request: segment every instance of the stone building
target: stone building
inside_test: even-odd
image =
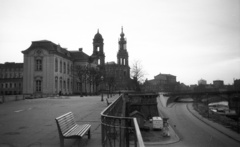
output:
[[[199,79],[201,80],[198,80],[198,85],[207,85],[207,81],[203,79]]]
[[[43,40],[41,41],[33,41],[30,47],[24,51],[21,52],[24,54],[23,78],[23,93],[26,95],[31,95],[34,97],[40,97],[51,96],[59,94],[71,94],[79,92],[78,80],[76,80],[74,76],[73,70],[74,66],[81,65],[88,65],[89,56],[84,53],[81,48],[79,51],[69,51],[65,48],[63,48],[59,45],[47,40]],[[82,88],[85,89],[87,88]]]
[[[1,64],[0,65],[0,95],[13,95],[22,94],[23,78],[23,63],[5,62],[7,63]]]
[[[159,74],[155,76],[154,75],[154,79],[148,80],[146,80],[143,87],[144,87],[145,91],[154,91],[156,92],[163,91],[167,92],[174,91],[177,85],[178,84],[176,80],[176,76],[169,74],[163,74],[161,73]]]
[[[75,51],[69,51],[65,48],[63,48],[59,45],[47,40],[33,41],[30,47],[22,52],[24,54],[23,75],[23,94],[27,95],[31,95],[33,97],[40,97],[53,96],[59,94],[64,94],[68,95],[71,94],[95,92],[99,90],[96,84],[91,86],[92,83],[88,82],[83,83],[77,75],[76,71],[77,67],[93,67],[101,70],[104,74],[105,83],[107,83],[106,79],[110,77],[114,77],[114,89],[126,89],[130,80],[130,68],[128,65],[128,53],[126,47],[126,40],[124,37],[123,29],[121,35],[119,42],[119,50],[117,55],[118,63],[109,64],[105,64],[105,59],[103,38],[99,31],[96,33],[93,39],[93,52],[91,56],[84,53],[81,48]]]
[[[224,86],[224,81],[222,80],[214,80],[213,83],[214,87],[219,88],[225,87]]]
[[[121,32],[119,41],[118,42],[118,47],[119,45],[117,56],[117,63],[113,62],[114,61],[105,63],[106,78],[110,77],[114,77],[114,80],[113,85],[116,91],[117,90],[128,90],[133,88],[132,79],[131,81],[130,75],[129,58],[127,48],[127,42],[125,37],[124,39],[125,34],[123,32],[123,27]]]

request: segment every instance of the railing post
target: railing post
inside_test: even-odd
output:
[[[101,134],[102,140],[102,146],[104,147],[104,136],[105,138],[104,133],[105,130],[103,124],[104,126],[103,121],[104,116],[101,116],[101,132],[102,136]]]

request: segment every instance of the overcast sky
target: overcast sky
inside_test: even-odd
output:
[[[31,45],[31,41],[43,40],[44,39],[49,40],[70,50],[78,50],[81,46],[84,52],[91,56],[93,49],[92,44],[92,40],[98,28],[104,39],[104,50],[107,62],[117,60],[118,42],[120,35],[122,25],[127,39],[127,49],[129,53],[130,67],[134,60],[140,60],[144,69],[147,73],[146,78],[151,79],[160,73],[171,74],[177,76],[177,80],[188,85],[195,84],[202,78],[211,83],[215,80],[224,80],[224,84],[232,84],[234,79],[240,79],[240,0],[120,0],[116,1],[112,0],[0,0],[0,63],[9,62],[23,62],[23,54],[20,52],[26,49]]]

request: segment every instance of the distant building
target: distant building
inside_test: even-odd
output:
[[[22,94],[23,88],[23,63],[5,62],[7,63],[1,64],[0,65],[0,94],[3,95],[13,95]]]
[[[224,81],[220,80],[217,80],[213,81],[213,83],[214,87],[219,88],[223,87],[224,85]]]
[[[145,91],[174,91],[176,87],[177,83],[176,80],[176,76],[169,74],[163,74],[159,73],[161,74],[154,76],[154,79],[150,80],[146,80],[144,84],[144,87]]]
[[[203,79],[201,79],[198,81],[198,85],[207,85],[207,81]]]
[[[240,89],[240,79],[236,79],[235,81],[234,79],[234,83],[233,86],[234,84],[234,89],[239,91]]]
[[[197,88],[197,84],[193,84],[195,85],[190,85],[190,90],[192,91],[196,90],[194,89]]]

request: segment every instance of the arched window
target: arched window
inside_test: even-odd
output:
[[[98,58],[98,63],[96,64],[100,65],[101,64],[101,60],[99,59]]]
[[[42,81],[40,80],[36,80],[36,92],[41,92],[42,90]]]
[[[62,89],[62,77],[60,77],[60,92]]]
[[[58,90],[58,77],[55,77],[55,89],[57,93]]]

